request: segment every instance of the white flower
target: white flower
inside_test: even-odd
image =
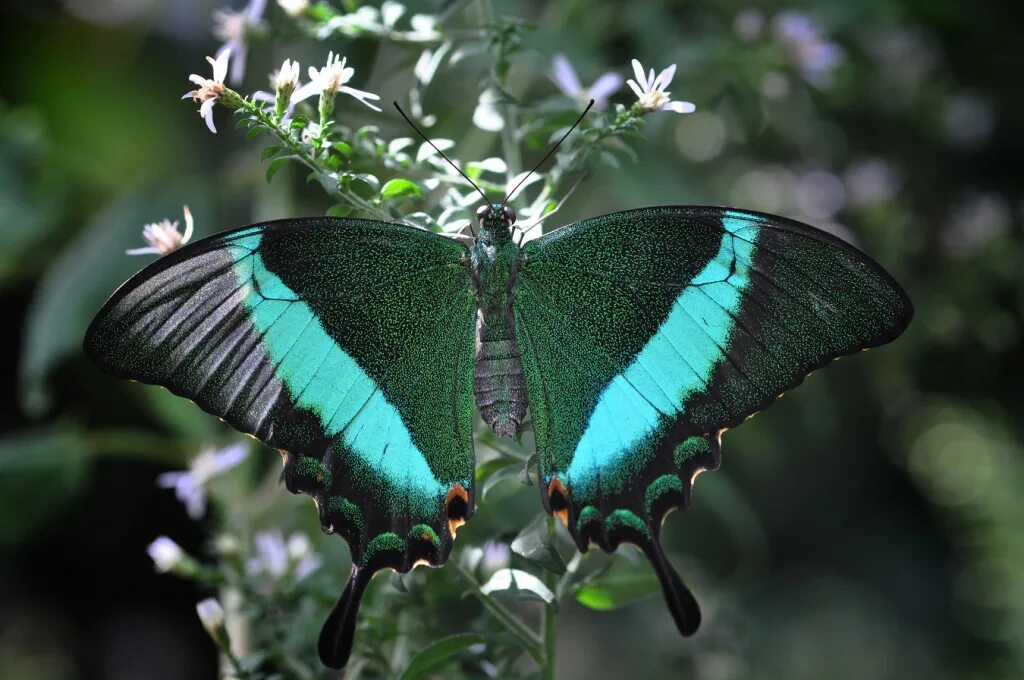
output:
[[[257,533],[254,539],[256,555],[248,560],[246,567],[250,575],[265,573],[276,579],[282,578],[290,571],[295,581],[302,581],[322,565],[323,560],[313,552],[308,537],[300,533],[292,533],[286,542],[281,531],[266,531]]]
[[[689,102],[681,101],[671,102],[670,94],[666,89],[672,81],[677,65],[672,64],[655,77],[653,68],[646,76],[639,60],[633,59],[632,64],[636,81],[631,79],[626,82],[636,95],[641,107],[648,111],[670,110],[680,113],[689,113],[695,111],[695,105]]]
[[[588,88],[583,88],[569,60],[563,54],[557,54],[553,59],[550,77],[561,92],[580,103],[585,103],[593,98],[596,109],[603,109],[607,107],[609,97],[623,85],[623,79],[621,75],[611,72],[603,74]]]
[[[251,28],[262,27],[262,18],[268,0],[250,0],[244,9],[240,11],[222,9],[214,11],[214,35],[224,41],[217,53],[219,57],[222,52],[229,51],[235,54],[236,58],[231,68],[230,79],[232,83],[238,84],[244,77],[247,54],[246,36]]]
[[[196,604],[196,610],[199,618],[204,628],[215,641],[219,641],[224,630],[225,618],[225,614],[223,609],[219,602],[214,598],[206,598]]]
[[[185,233],[178,232],[179,221],[172,222],[168,219],[144,225],[143,230],[143,238],[149,245],[145,247],[125,250],[126,254],[131,255],[156,254],[165,255],[188,243],[193,233],[194,222],[188,206],[183,206],[183,211],[185,222]]]
[[[199,520],[206,512],[206,492],[205,485],[213,478],[236,466],[244,460],[248,453],[248,446],[242,442],[219,450],[211,449],[204,449],[190,462],[188,471],[162,473],[157,479],[157,485],[163,488],[173,488],[177,497],[186,507],[186,511],[191,518]]]
[[[807,16],[793,11],[787,11],[775,16],[774,28],[777,39],[787,51],[794,65],[807,81],[816,86],[827,85],[833,69],[843,60],[843,52],[839,45],[824,38],[822,29]]]
[[[316,94],[320,94],[332,103],[335,95],[339,92],[347,94],[357,99],[367,106],[377,111],[382,110],[366,100],[380,100],[378,95],[346,86],[354,74],[354,69],[346,66],[346,59],[331,52],[328,57],[326,66],[320,70],[310,67],[308,72],[311,82],[299,90],[296,94],[295,101],[301,101]]]
[[[185,554],[181,547],[174,541],[166,536],[160,536],[147,546],[147,551],[154,564],[157,571],[161,573],[165,573],[170,571],[184,559]]]
[[[188,79],[199,87],[185,94],[182,99],[191,98],[200,105],[199,113],[206,123],[211,132],[216,133],[212,115],[214,106],[226,92],[224,81],[226,76],[231,52],[230,48],[220,51],[216,59],[207,56],[207,61],[211,64],[213,72],[213,79],[208,79],[196,74],[191,74]]]
[[[306,127],[304,127],[301,133],[301,139],[304,145],[312,145],[314,140],[320,137],[321,133],[321,126],[317,123],[310,122]]]
[[[511,556],[511,551],[508,544],[494,541],[487,541],[483,547],[483,553],[480,565],[481,571],[485,574],[489,575],[501,569],[508,568]]]
[[[322,559],[312,551],[312,547],[307,535],[300,533],[293,533],[289,538],[287,544],[287,551],[289,559],[294,566],[293,573],[295,581],[301,581],[318,569],[322,564]]]
[[[290,94],[298,87],[300,67],[299,63],[290,59],[285,59],[279,71],[273,76],[273,80],[275,87],[278,91],[286,91]]]
[[[307,0],[277,0],[278,6],[287,14],[293,17],[299,17],[303,15],[308,11],[310,4]]]

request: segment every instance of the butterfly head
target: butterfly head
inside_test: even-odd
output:
[[[510,234],[512,227],[515,223],[516,219],[516,213],[514,209],[509,206],[499,203],[492,203],[479,206],[476,212],[476,217],[480,231],[486,231],[497,234],[499,233]]]

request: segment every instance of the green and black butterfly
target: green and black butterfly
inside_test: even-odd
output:
[[[166,387],[283,452],[286,488],[314,497],[323,529],[345,538],[354,561],[347,587],[321,630],[319,656],[327,666],[344,667],[351,651],[360,597],[374,573],[388,567],[404,573],[418,564],[444,565],[457,528],[474,514],[473,404],[496,435],[514,436],[530,412],[535,433],[542,504],[565,523],[581,552],[594,544],[609,552],[625,541],[639,546],[653,565],[680,633],[691,636],[701,623],[698,605],[659,547],[659,530],[665,513],[688,504],[694,477],[720,464],[720,436],[836,357],[890,342],[906,328],[914,312],[904,291],[878,264],[851,246],[815,228],[780,217],[728,208],[680,206],[643,208],[582,220],[520,246],[513,237],[516,214],[502,203],[483,204],[476,213],[477,233],[471,244],[397,223],[328,217],[280,220],[229,231],[188,245],[146,267],[115,292],[88,329],[84,349],[106,372]]]

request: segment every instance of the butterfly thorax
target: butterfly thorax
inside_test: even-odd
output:
[[[527,409],[527,397],[518,347],[516,341],[512,310],[512,291],[518,272],[520,250],[511,237],[511,220],[504,217],[498,206],[491,206],[491,213],[479,219],[480,229],[471,250],[471,261],[478,302],[477,345],[474,375],[474,387],[476,403],[485,422],[498,436],[513,436],[519,432]]]

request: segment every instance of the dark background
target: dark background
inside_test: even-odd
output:
[[[595,171],[555,222],[650,204],[727,204],[785,214],[833,230],[873,255],[906,287],[918,311],[910,330],[894,344],[835,364],[723,439],[724,467],[700,479],[691,511],[674,515],[665,529],[675,561],[699,594],[711,625],[696,640],[687,670],[697,677],[1020,677],[1024,672],[1024,458],[1021,443],[1022,318],[1024,314],[1021,166],[1024,155],[1023,5],[1009,2],[863,0],[857,3],[589,2],[498,4],[539,24],[513,69],[525,97],[550,97],[553,88],[544,75],[553,45],[570,56],[586,83],[610,67],[628,75],[631,57],[656,67],[679,63],[672,95],[697,103],[697,114],[651,116],[636,162]],[[210,33],[210,2],[4,2],[0,34],[0,313],[5,339],[0,380],[0,678],[214,678],[216,655],[195,618],[193,603],[203,595],[184,582],[154,573],[144,548],[163,533],[200,555],[212,526],[191,522],[169,492],[155,489],[154,476],[184,463],[181,443],[169,440],[166,405],[98,373],[77,350],[82,329],[112,286],[144,263],[121,256],[145,222],[180,215],[180,204],[190,203],[200,236],[259,219],[322,213],[330,204],[296,172],[282,172],[268,190],[254,147],[224,117],[214,138],[181,95],[217,45]],[[559,619],[561,675],[623,676],[638,668],[680,672],[671,655],[682,643],[654,599],[610,615],[567,605]],[[252,51],[246,92],[257,89],[285,55],[313,64],[331,46],[363,66],[359,83],[388,100],[403,97],[417,50],[356,40],[324,46],[278,40]],[[844,52],[827,86],[808,82],[792,64],[773,62],[771,18],[784,9],[807,11]],[[467,159],[500,153],[493,135],[462,136],[476,102],[477,66],[464,62],[434,84],[427,105],[440,121],[431,134],[462,140],[455,153]],[[760,38],[741,39],[733,22],[751,6],[763,11],[768,24]],[[535,489],[523,489],[508,511],[529,518]],[[385,111],[377,121],[386,133],[402,131],[400,121]],[[314,526],[314,513],[295,499],[305,521]],[[351,109],[353,117],[370,121],[373,112]]]

